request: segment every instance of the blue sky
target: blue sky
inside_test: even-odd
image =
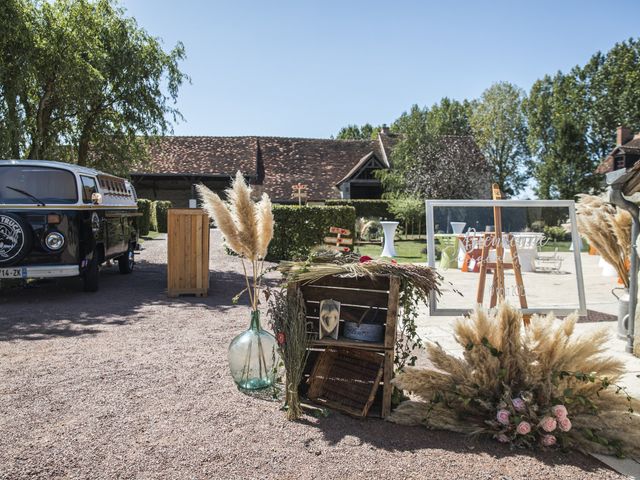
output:
[[[266,135],[326,138],[348,123],[390,123],[413,104],[430,105],[445,95],[457,99],[474,98],[495,81],[508,80],[527,90],[538,77],[584,63],[596,50],[606,51],[617,42],[639,34],[640,0],[594,1],[402,1],[394,2],[333,0],[263,1],[122,0],[122,5],[149,33],[162,38],[167,49],[181,40],[185,45],[188,57],[181,67],[193,80],[182,89],[177,105],[187,120],[174,127],[177,135]]]

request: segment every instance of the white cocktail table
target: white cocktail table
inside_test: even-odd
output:
[[[382,221],[380,223],[383,229],[384,233],[384,247],[382,252],[381,257],[394,257],[397,255],[395,249],[394,243],[395,231],[400,222],[390,221]]]

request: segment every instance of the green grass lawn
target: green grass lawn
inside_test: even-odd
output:
[[[406,240],[408,241],[400,240],[395,242],[395,246],[397,255],[395,258],[399,263],[406,263],[427,262],[427,255],[420,252],[426,247],[426,241]],[[363,245],[361,246],[356,246],[354,250],[362,255],[366,255],[375,259],[379,258],[382,251],[382,245]]]
[[[161,235],[159,232],[151,230],[146,236],[143,236],[139,238],[140,242],[144,242],[146,240],[152,240],[160,236]]]
[[[396,251],[398,255],[395,259],[400,263],[406,263],[427,262],[427,255],[420,252],[426,247],[426,240],[397,240],[395,243]],[[382,251],[382,245],[356,245],[355,250],[358,254],[370,256],[375,259],[379,258]],[[568,252],[571,245],[571,241],[561,241],[555,242],[549,241],[546,245],[541,247],[539,251],[546,252],[553,252],[557,248],[559,252]],[[583,241],[582,252],[588,252],[589,248],[587,243]],[[439,259],[439,245],[436,243],[436,259]]]
[[[559,252],[566,252],[570,251],[571,243],[570,241],[559,241],[555,242],[550,240],[546,245],[540,247],[540,251],[545,252],[553,252],[557,248]],[[589,246],[587,242],[583,240],[581,252],[589,252]]]

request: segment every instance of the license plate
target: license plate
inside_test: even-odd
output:
[[[19,268],[0,268],[0,279],[21,278],[26,278],[26,268],[17,267]]]

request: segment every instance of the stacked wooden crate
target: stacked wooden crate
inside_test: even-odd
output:
[[[359,416],[370,414],[385,417],[390,413],[392,390],[391,381],[393,377],[400,281],[397,277],[382,276],[350,278],[328,276],[314,282],[301,286],[306,305],[308,330],[318,332],[321,300],[332,299],[340,302],[340,335],[338,339],[316,339],[311,342],[309,359],[305,370],[306,378],[302,387],[303,393],[316,402]],[[366,315],[373,314],[372,306],[376,312],[374,319],[384,324],[384,339],[379,342],[355,341],[342,337],[345,320],[358,321],[365,315],[364,322],[371,321]]]

